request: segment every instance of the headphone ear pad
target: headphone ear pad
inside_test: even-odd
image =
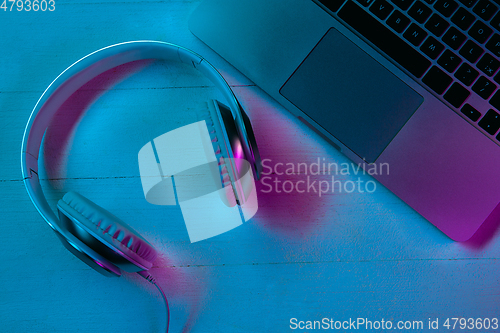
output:
[[[67,217],[65,220],[66,225],[61,225],[70,232],[86,245],[113,264],[126,271],[133,272],[150,269],[154,260],[158,256],[156,250],[143,237],[124,222],[108,211],[81,195],[75,192],[67,192],[57,205],[61,217]]]
[[[241,206],[249,199],[254,188],[253,177],[248,175],[254,172],[257,174],[257,169],[252,170],[252,167],[246,154],[243,149],[243,141],[233,113],[230,108],[216,100],[212,100],[208,105],[209,111],[209,116],[206,122],[218,162],[223,187],[226,189],[226,197],[231,198],[230,203],[231,207],[237,204]]]
[[[233,186],[226,163],[229,157],[229,153],[227,149],[229,145],[226,141],[224,130],[221,125],[215,109],[213,105],[214,101],[210,101],[206,106],[210,112],[198,112],[198,119],[205,122],[211,144],[216,161],[211,164],[212,174],[220,189],[224,190],[218,193],[221,195],[221,200],[229,207],[234,207],[237,203]]]

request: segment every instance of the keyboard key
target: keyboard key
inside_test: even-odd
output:
[[[435,39],[434,37],[430,36],[422,45],[420,48],[424,53],[432,59],[436,59],[443,50],[444,46]]]
[[[453,16],[451,19],[452,22],[457,25],[460,29],[465,30],[467,30],[475,20],[475,16],[469,12],[465,9],[461,7],[458,10]]]
[[[480,73],[477,71],[468,64],[464,62],[456,72],[454,76],[467,86],[470,86]]]
[[[496,88],[497,87],[493,83],[483,76],[481,76],[476,82],[471,89],[475,92],[481,97],[486,100],[489,98]]]
[[[488,133],[492,135],[496,133],[500,127],[500,115],[496,112],[494,110],[490,109],[478,124],[482,128]]]
[[[429,19],[425,25],[426,28],[431,32],[438,37],[440,37],[448,27],[449,23],[440,16],[437,14],[433,14],[430,19]]]
[[[492,53],[498,57],[500,57],[500,35],[496,34],[486,43],[486,48],[492,52]]]
[[[470,8],[478,1],[476,0],[459,0],[463,5],[469,8]]]
[[[438,64],[444,68],[446,70],[451,73],[458,67],[462,61],[459,57],[449,50],[446,50],[441,56],[438,60]]]
[[[500,61],[489,54],[485,54],[480,60],[477,64],[476,67],[480,69],[482,72],[491,77],[500,67]]]
[[[444,16],[446,17],[450,17],[455,10],[457,9],[458,5],[459,4],[452,0],[438,0],[434,6],[434,8]]]
[[[393,3],[397,6],[404,11],[406,11],[411,5],[414,1],[415,0],[392,0],[392,4]]]
[[[498,110],[500,110],[500,90],[498,90],[495,94],[490,100],[490,104],[496,108]]]
[[[416,50],[405,42],[398,36],[361,8],[352,1],[348,1],[341,9],[338,13],[338,16],[359,33],[376,46],[413,75],[420,78],[431,65],[430,61],[423,56],[420,52]]]
[[[426,85],[438,94],[442,94],[451,83],[453,79],[447,75],[447,74],[437,67],[433,66],[427,73],[422,80]]]
[[[494,81],[498,83],[499,85],[500,83],[500,72],[494,77]]]
[[[413,18],[419,23],[424,23],[430,15],[432,12],[432,10],[421,2],[422,1],[418,1],[413,4],[413,6],[408,10],[408,14]]]
[[[462,107],[461,112],[465,115],[470,119],[475,122],[476,121],[481,117],[481,113],[475,109],[475,108],[468,104],[466,104]]]
[[[387,24],[397,32],[402,33],[406,28],[410,22],[410,19],[408,18],[398,10],[395,10],[387,20]]]
[[[470,92],[465,88],[458,83],[455,82],[445,94],[444,97],[445,101],[446,100],[452,105],[457,108],[458,108],[463,104],[470,94]]]
[[[424,0],[427,4],[432,5],[435,1],[436,0]]]
[[[466,36],[459,31],[454,27],[451,27],[445,34],[442,38],[443,41],[454,50],[458,50],[465,40]]]
[[[487,0],[480,0],[473,10],[476,14],[480,16],[483,20],[488,21],[494,14],[497,10],[497,6],[494,5],[494,4]]]
[[[477,41],[482,44],[485,43],[488,38],[492,33],[492,29],[487,26],[487,25],[480,21],[476,21],[475,23],[469,31],[469,35],[475,39]]]
[[[326,7],[333,12],[339,11],[338,10],[346,0],[320,0],[321,3]]]
[[[500,32],[500,12],[491,20],[490,25],[499,32]]]
[[[483,53],[483,49],[479,46],[470,40],[468,40],[460,50],[459,52],[461,55],[472,63],[475,63]]]
[[[394,7],[388,3],[384,0],[376,0],[374,4],[370,7],[370,11],[376,15],[379,19],[384,20],[389,16]]]
[[[413,45],[418,46],[420,45],[427,35],[427,33],[417,25],[413,22],[408,29],[407,29],[403,35],[406,39],[412,43]]]
[[[371,4],[372,4],[374,0],[355,0],[359,3],[365,7],[367,7]]]

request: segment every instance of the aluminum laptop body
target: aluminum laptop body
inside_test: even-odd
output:
[[[489,76],[478,70],[478,66],[461,56],[462,50],[455,50],[443,42],[442,37],[429,33],[416,47],[413,43],[427,22],[409,22],[403,31],[397,32],[385,22],[397,12],[409,16],[396,3],[379,0],[352,1],[274,0],[205,0],[193,13],[190,19],[190,30],[199,38],[291,112],[320,134],[354,162],[367,165],[374,163],[389,163],[390,174],[373,175],[376,179],[451,238],[458,241],[468,240],[500,203],[500,142],[491,128],[496,126],[497,101],[495,96],[484,99],[469,90],[480,83],[464,84],[460,73],[471,67],[488,82],[493,83],[497,70]],[[458,55],[463,65],[448,74],[441,66],[445,52]],[[414,53],[423,49],[433,56],[425,62]],[[438,5],[417,1],[429,8]],[[397,42],[394,36],[400,36],[405,43]],[[486,52],[496,58],[495,49]],[[475,111],[481,114],[481,120],[477,120]],[[378,10],[387,12],[379,18]],[[370,10],[377,15],[369,18]],[[412,7],[415,16],[420,14]],[[493,29],[492,37],[499,32]]]

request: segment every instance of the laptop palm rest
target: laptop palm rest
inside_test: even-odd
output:
[[[413,114],[423,101],[423,97],[417,93],[335,29],[331,28],[320,41],[287,81],[280,89],[281,94],[325,130],[331,134],[347,147],[369,163],[373,163]]]

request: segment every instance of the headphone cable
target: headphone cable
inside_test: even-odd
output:
[[[146,271],[138,271],[140,272],[136,272],[145,279],[156,287],[160,292],[164,300],[167,314],[166,331],[164,332],[168,333],[169,330],[170,314],[169,306],[167,298],[164,292],[161,287],[157,284],[154,278]]]

